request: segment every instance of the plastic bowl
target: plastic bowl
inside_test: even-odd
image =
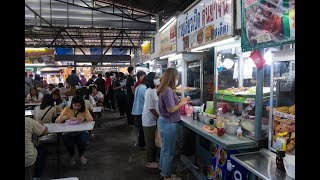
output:
[[[225,129],[226,133],[232,135],[236,135],[238,126],[238,124],[234,123],[225,123]]]
[[[204,124],[209,125],[210,125],[210,117],[207,116],[203,116]]]
[[[283,159],[284,166],[287,174],[288,176],[295,179],[295,156],[286,154],[286,155]]]
[[[68,121],[67,119],[66,124],[71,125],[79,124],[79,121],[69,120]]]

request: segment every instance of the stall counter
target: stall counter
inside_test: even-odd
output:
[[[219,136],[216,134],[211,134],[203,130],[203,127],[205,124],[199,121],[195,120],[193,120],[191,116],[185,116],[181,115],[181,124],[185,126],[200,135],[204,137],[210,141],[215,143],[219,145],[223,148],[227,150],[231,150],[238,149],[236,150],[243,149],[257,148],[257,144],[256,141],[250,139],[246,137],[242,137],[242,139],[240,139],[235,135],[230,135],[225,133],[223,136]]]

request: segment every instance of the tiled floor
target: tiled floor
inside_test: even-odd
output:
[[[63,177],[77,177],[81,180],[160,180],[159,170],[155,169],[149,169],[145,167],[146,151],[140,150],[134,146],[136,142],[136,131],[135,127],[129,127],[127,124],[126,118],[122,119],[119,118],[119,113],[117,112],[104,111],[102,117],[102,123],[100,127],[96,128],[92,131],[93,137],[91,140],[86,153],[88,161],[86,167],[81,167],[79,159],[76,159],[76,166],[71,168],[69,165],[69,158],[67,153],[63,146],[62,151]],[[49,155],[49,159],[42,178],[40,179],[51,179],[56,177],[56,161],[51,158],[55,158],[55,148],[52,148],[53,154]],[[174,172],[183,180],[195,180],[194,176],[185,168],[180,160],[175,159],[173,165]]]

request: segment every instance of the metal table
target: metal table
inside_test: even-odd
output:
[[[210,141],[218,144],[224,148],[224,149],[229,150],[238,149],[236,150],[243,149],[248,149],[257,147],[257,143],[253,140],[243,136],[243,137],[244,138],[240,139],[235,135],[230,135],[225,133],[223,136],[219,136],[216,134],[211,134],[203,130],[203,127],[205,124],[199,121],[191,119],[193,118],[189,116],[182,116],[181,114],[181,124],[185,126],[200,135],[204,137]]]
[[[48,123],[42,124],[48,128],[48,132],[51,133],[57,133],[57,154],[58,178],[60,178],[60,171],[61,167],[60,160],[60,139],[62,135],[62,133],[74,132],[83,131],[89,131],[93,129],[95,122],[93,121],[89,121],[91,122],[86,122],[79,124],[73,125],[69,125],[65,123]]]
[[[293,178],[290,178],[284,171],[277,169],[276,164],[276,154],[269,151],[265,149],[261,149],[260,151],[246,153],[238,154],[234,154],[230,156],[231,158],[240,164],[244,167],[250,172],[262,179],[265,180],[293,180]]]

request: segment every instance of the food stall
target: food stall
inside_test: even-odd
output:
[[[294,161],[295,155],[295,73],[295,50],[294,46],[295,38],[295,1],[279,1],[275,4],[274,0],[260,1],[255,1],[245,0],[241,2],[242,14],[242,29],[241,46],[243,52],[250,52],[250,58],[255,61],[256,65],[260,64],[261,67],[257,69],[257,88],[259,83],[263,83],[260,87],[264,88],[257,91],[256,99],[264,99],[260,105],[259,109],[263,112],[267,112],[268,116],[268,124],[267,128],[268,144],[258,151],[251,152],[232,155],[231,158],[246,168],[251,179],[257,178],[266,180],[275,179],[294,179],[295,175],[294,169],[295,165]],[[262,81],[264,72],[270,67],[267,79],[269,82]],[[265,97],[265,87],[268,87],[269,94]],[[256,117],[255,123],[259,122]]]
[[[176,88],[176,93],[178,96],[185,97],[189,96],[192,100],[192,105],[198,106],[202,105],[203,101],[203,90],[202,92],[203,86],[202,88],[203,82],[203,54],[198,52],[184,52],[168,58],[168,67],[173,67],[177,69],[179,73],[179,84]]]
[[[181,121],[177,131],[178,148],[181,143],[180,149],[194,149],[194,152],[186,153],[182,151],[181,158],[187,165],[193,173],[199,179],[234,179],[238,180],[247,178],[248,172],[243,166],[230,158],[231,154],[236,154],[253,151],[257,149],[258,145],[257,141],[248,137],[240,135],[240,130],[237,137],[238,123],[235,127],[236,122],[225,122],[229,119],[221,114],[217,115],[217,111],[215,111],[215,115],[206,113],[199,113],[197,118],[197,111],[194,111],[196,116],[191,116],[189,112],[181,116]],[[212,61],[214,61],[214,72],[219,71],[216,67],[217,59],[220,56],[222,65],[225,59],[224,65],[226,69],[230,69],[234,68],[235,61],[239,61],[242,57],[240,39],[235,33],[234,29],[235,19],[234,1],[203,0],[192,5],[184,12],[178,16],[177,23],[177,51],[182,56],[197,53],[201,55],[203,60],[204,50],[214,47],[214,53]],[[196,66],[200,64],[199,80],[203,74],[203,64],[201,59],[198,64],[191,61],[185,61],[180,63],[176,59],[175,66],[181,64],[182,76],[182,89],[192,84],[188,82],[188,70],[194,68],[199,68]],[[215,89],[221,82],[217,84],[219,74],[215,74],[214,83]],[[228,82],[224,82],[225,87],[230,86]],[[197,81],[193,81],[193,86],[197,86]],[[204,85],[200,79],[200,88]],[[195,139],[194,143],[188,139]],[[231,73],[231,81],[234,77]],[[193,106],[193,110],[199,107]],[[237,76],[239,79],[240,72]],[[223,104],[219,102],[219,106]]]

